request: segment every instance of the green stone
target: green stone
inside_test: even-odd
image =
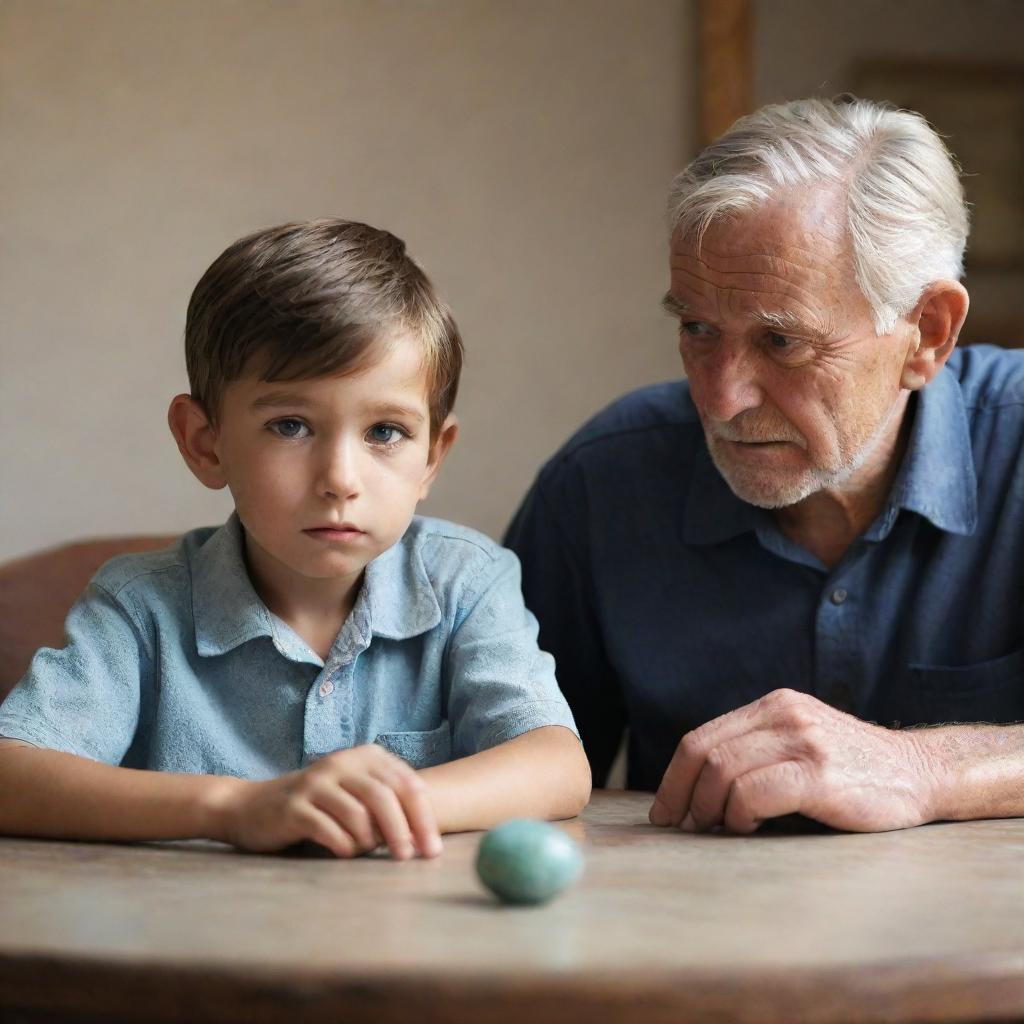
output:
[[[481,839],[476,856],[476,871],[483,884],[504,902],[520,904],[537,904],[545,902],[574,882],[582,872],[583,858],[579,845],[562,830],[546,822],[526,819],[512,819],[494,828]]]

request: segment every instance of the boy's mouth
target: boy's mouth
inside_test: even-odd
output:
[[[354,525],[347,523],[331,524],[305,529],[303,532],[318,539],[328,541],[354,541],[366,533]]]

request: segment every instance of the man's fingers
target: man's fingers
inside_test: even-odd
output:
[[[690,808],[693,791],[704,765],[708,752],[718,744],[746,733],[753,727],[756,716],[752,714],[753,705],[748,705],[711,721],[683,736],[665,772],[649,813],[649,821],[654,825],[678,827]]]
[[[791,756],[786,738],[777,732],[761,729],[719,744],[707,754],[692,791],[688,813],[695,830],[708,829],[723,823],[726,807],[735,780],[753,771],[784,761]]]
[[[735,779],[730,790],[724,816],[724,824],[729,831],[746,835],[754,831],[767,819],[802,811],[806,790],[807,776],[802,766],[798,762],[790,760],[753,770]]]
[[[698,728],[682,737],[664,774],[649,812],[649,820],[653,825],[678,827],[689,809],[692,792],[704,763],[706,752]]]
[[[781,688],[749,704],[710,721],[682,738],[664,775],[649,814],[651,824],[666,826],[678,826],[689,811],[694,788],[709,752],[718,746],[753,731],[769,727],[786,718],[799,705],[809,699],[806,695]]]

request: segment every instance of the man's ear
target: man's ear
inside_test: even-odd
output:
[[[181,454],[192,473],[207,487],[213,489],[222,489],[227,483],[216,447],[217,433],[201,404],[188,394],[179,394],[172,399],[168,411],[168,424]]]
[[[911,390],[919,390],[932,380],[946,362],[952,352],[967,314],[969,303],[968,293],[960,283],[955,281],[938,281],[926,288],[914,309],[906,318],[916,334],[916,344],[909,352],[902,372],[901,387]]]
[[[445,420],[432,445],[426,472],[421,488],[419,500],[425,499],[442,465],[457,437],[459,430],[458,420],[452,412]]]

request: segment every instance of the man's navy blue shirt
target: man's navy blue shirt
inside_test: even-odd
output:
[[[505,538],[522,560],[525,600],[540,622],[540,645],[555,655],[557,676],[574,714],[600,786],[628,725],[628,785],[655,790],[683,733],[782,686],[800,690],[860,717],[888,726],[1024,719],[1024,354],[985,346],[954,353],[945,369],[907,405],[913,423],[906,453],[882,513],[832,570],[781,533],[771,514],[737,499],[711,461],[685,380],[648,387],[620,399],[584,426],[542,470]]]

